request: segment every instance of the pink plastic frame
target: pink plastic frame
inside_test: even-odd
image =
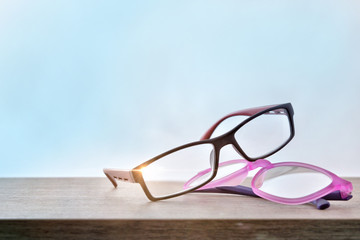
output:
[[[272,164],[268,160],[260,159],[254,162],[249,162],[246,160],[232,160],[225,162],[219,164],[219,167],[239,163],[245,163],[246,166],[226,176],[211,182],[199,188],[199,190],[217,187],[227,185],[240,184],[247,176],[249,171],[253,170],[259,167],[262,167],[253,178],[251,184],[253,192],[257,195],[265,199],[275,202],[284,204],[293,205],[308,203],[323,197],[324,196],[335,191],[340,191],[341,196],[344,200],[350,195],[353,188],[352,183],[339,177],[332,172],[316,166],[304,163],[294,162],[284,162]],[[306,168],[314,170],[324,174],[331,178],[332,182],[324,188],[310,195],[298,198],[283,198],[266,193],[257,188],[256,186],[262,183],[261,175],[266,171],[272,168],[281,166],[294,166]],[[200,172],[188,181],[184,186],[185,189],[190,187],[191,183],[200,177],[211,172],[210,168]]]

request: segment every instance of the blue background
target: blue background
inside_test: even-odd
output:
[[[230,112],[245,108],[292,101],[295,110],[296,138],[284,149],[269,159],[275,161],[300,161],[319,165],[343,176],[360,176],[359,144],[360,100],[360,1],[140,1],[8,1],[0,0],[0,177],[47,176],[102,176],[102,167],[129,168],[169,148],[198,139],[217,119]]]

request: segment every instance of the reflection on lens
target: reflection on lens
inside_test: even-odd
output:
[[[258,158],[268,154],[280,148],[290,138],[291,134],[290,122],[287,113],[285,109],[277,109],[265,113],[253,119],[240,128],[235,134],[235,138],[239,145],[243,150],[248,157],[252,158]]]
[[[144,181],[151,194],[155,197],[161,197],[185,191],[184,187],[185,183],[201,171],[205,169],[211,169],[209,174],[205,177],[197,180],[195,186],[193,183],[191,187],[196,187],[207,181],[212,175],[213,170],[211,167],[211,153],[213,149],[213,144],[200,144],[186,148],[185,148],[167,155],[155,161],[141,170]]]
[[[330,177],[322,173],[312,169],[302,167],[292,166],[282,166],[278,167],[275,167],[264,172],[258,176],[255,180],[255,186],[260,190],[271,195],[284,198],[298,198],[307,196],[316,192],[324,188],[329,185],[333,181]]]

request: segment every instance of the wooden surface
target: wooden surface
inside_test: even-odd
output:
[[[146,232],[149,238],[166,237],[171,239],[191,238],[199,235],[204,239],[211,239],[221,235],[231,238],[286,239],[295,234],[291,239],[305,239],[300,236],[317,239],[360,239],[360,209],[359,200],[360,178],[348,178],[354,185],[353,199],[349,201],[331,201],[330,209],[320,210],[309,204],[293,206],[278,204],[259,198],[234,195],[194,193],[163,201],[150,202],[145,196],[139,184],[120,183],[118,188],[114,189],[109,181],[105,178],[0,178],[0,239],[38,239],[40,235],[52,238],[76,237],[78,239],[92,238],[98,235],[103,239],[121,236],[125,238],[137,238]]]

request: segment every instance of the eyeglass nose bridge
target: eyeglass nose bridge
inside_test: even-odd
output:
[[[249,162],[247,166],[248,170],[250,171],[260,167],[267,167],[271,165],[271,162],[265,159],[259,159],[254,162]]]
[[[231,145],[236,152],[241,156],[246,158],[246,157],[243,152],[238,145],[238,144],[235,138],[234,133],[230,133],[226,135],[214,140],[213,145],[214,143],[215,151],[214,156],[214,160],[217,159],[222,148],[228,145]]]
[[[220,150],[225,146],[230,145],[231,145],[235,148],[234,144],[235,140],[233,136],[232,138],[231,135],[224,138],[219,138],[217,139],[213,142],[214,148],[211,152],[210,155],[210,164],[211,168],[215,168],[216,162],[219,157]]]
[[[230,144],[234,146],[235,146],[236,142],[236,140],[233,134],[230,133],[230,134],[225,135],[213,140],[213,143],[215,147],[218,152],[225,146]]]

